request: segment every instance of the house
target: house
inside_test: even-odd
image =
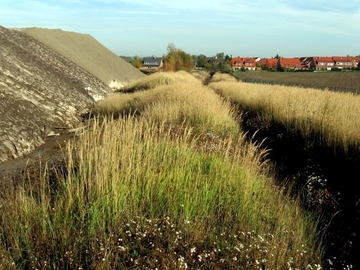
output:
[[[231,66],[234,71],[241,70],[256,70],[256,59],[247,57],[248,58],[239,57],[235,57],[231,59]]]
[[[256,58],[244,58],[244,66],[245,70],[256,70]]]
[[[304,70],[311,70],[315,69],[315,62],[314,57],[300,57],[300,59],[303,71]]]
[[[344,69],[351,69],[353,66],[353,62],[350,57],[344,56],[333,56],[332,58],[335,63],[335,68]]]
[[[280,58],[278,64],[278,68],[282,70],[300,70],[302,69],[302,65],[300,59],[298,58]]]
[[[265,67],[266,64],[268,59],[266,58],[261,58],[258,62],[260,67]]]
[[[315,60],[315,66],[317,70],[321,70],[325,69],[330,70],[335,67],[335,63],[332,57],[316,57]]]
[[[241,70],[241,69],[243,66],[243,59],[239,57],[235,57],[231,59],[231,66],[234,71]]]
[[[360,57],[354,57],[353,60],[353,67],[356,68],[360,68]]]
[[[278,66],[278,63],[279,59],[277,58],[262,58],[264,59],[260,59],[259,64],[261,68],[261,69],[268,70],[277,70]]]
[[[159,69],[163,67],[163,62],[162,58],[156,57],[157,56],[154,56],[150,57],[144,57],[142,63],[142,67],[144,68],[155,69]]]

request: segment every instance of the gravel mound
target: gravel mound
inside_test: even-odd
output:
[[[0,165],[5,161],[16,159],[32,152],[52,137],[74,127],[82,120],[82,116],[100,99],[113,92],[109,85],[109,81],[114,80],[120,83],[126,83],[144,76],[141,72],[112,53],[90,36],[67,32],[61,30],[29,29],[22,30],[8,29],[0,26]],[[33,34],[36,38],[26,33]]]
[[[33,37],[81,67],[101,80],[106,84],[120,87],[125,85],[134,80],[136,80],[145,76],[143,73],[105,47],[90,35],[64,31],[60,29],[51,29],[37,28],[24,28],[19,30]]]

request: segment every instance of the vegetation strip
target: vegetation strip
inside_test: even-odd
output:
[[[321,226],[327,230],[328,249],[326,255],[328,267],[342,268],[347,269],[359,264],[356,252],[360,242],[358,231],[359,223],[359,191],[353,188],[354,182],[360,177],[359,158],[359,128],[357,118],[360,99],[357,95],[312,89],[307,89],[294,87],[276,86],[235,82],[232,76],[221,74],[215,74],[209,87],[231,102],[243,112],[242,126],[247,130],[250,138],[264,141],[263,145],[270,149],[268,157],[275,163],[278,180],[294,181],[297,188],[303,194],[304,206],[312,208],[319,208],[326,214]]]
[[[185,82],[174,80],[171,84],[159,85],[133,94],[117,94],[123,97],[129,95],[128,107],[120,102],[118,109],[105,110],[107,100],[101,104],[90,130],[79,135],[79,139],[67,145],[65,156],[68,165],[54,178],[49,178],[48,168],[44,168],[36,179],[30,178],[10,194],[5,194],[1,197],[0,242],[0,264],[7,268],[69,268],[104,269],[141,267],[145,269],[164,268],[216,268],[273,269],[286,268],[319,269],[323,252],[320,240],[316,234],[316,218],[300,209],[299,203],[274,184],[266,164],[265,153],[252,143],[247,143],[229,104],[188,74],[177,73],[173,76],[183,76]],[[138,110],[131,109],[132,102],[139,104]],[[103,115],[106,111],[113,116]]]

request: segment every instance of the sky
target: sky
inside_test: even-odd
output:
[[[25,1],[9,0],[0,0],[0,26],[8,28],[39,27],[89,34],[106,47],[119,56],[162,56],[167,54],[167,48],[170,43],[189,54],[198,55],[214,56],[219,53],[232,56],[271,58],[278,54],[283,57],[360,55],[360,0],[346,0],[342,1],[328,0],[203,0],[108,0],[101,1],[91,0],[48,0],[44,1],[34,0]]]

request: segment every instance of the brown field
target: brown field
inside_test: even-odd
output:
[[[254,71],[252,72],[239,72],[233,73],[237,78],[244,82],[273,84],[277,84],[291,86],[296,86],[308,88],[327,89],[334,91],[347,92],[358,94],[360,93],[360,72],[278,72]]]

